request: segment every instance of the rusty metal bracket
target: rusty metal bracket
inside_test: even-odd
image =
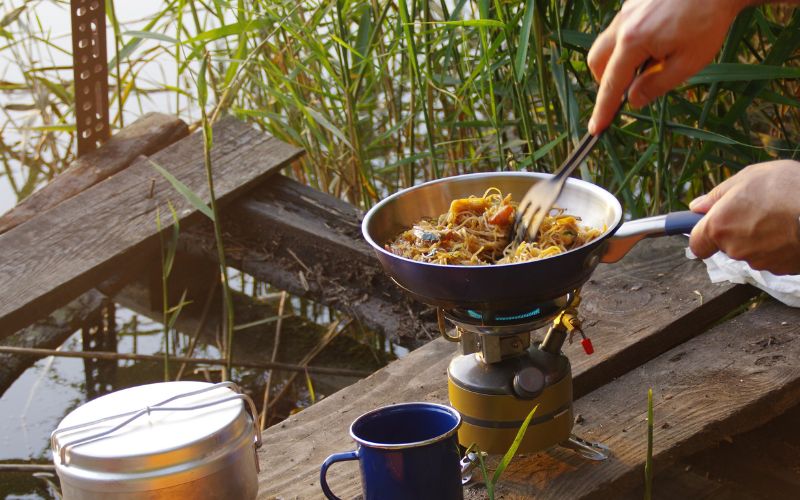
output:
[[[110,137],[108,86],[108,66],[107,62],[105,0],[71,0],[71,14],[76,127],[78,150],[79,157],[95,149]]]

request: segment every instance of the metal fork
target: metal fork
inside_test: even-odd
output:
[[[533,241],[545,217],[549,212],[562,191],[567,179],[577,166],[581,164],[597,142],[602,133],[595,135],[587,132],[578,145],[572,152],[551,178],[535,183],[526,193],[520,202],[515,221],[514,234],[514,243],[518,244],[525,240]]]
[[[562,191],[567,179],[571,174],[586,158],[598,141],[603,131],[595,135],[587,132],[575,148],[551,178],[536,183],[528,190],[520,202],[513,228],[514,244],[518,246],[524,239],[533,242],[545,217],[550,211]],[[649,59],[637,70],[637,76],[645,72],[649,74],[661,71],[663,67],[660,62],[650,65]],[[628,98],[627,89],[615,114],[623,108]]]

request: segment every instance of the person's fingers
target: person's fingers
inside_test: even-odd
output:
[[[601,81],[608,62],[613,52],[616,42],[616,30],[612,24],[609,28],[602,32],[597,38],[593,44],[587,56],[587,64],[595,80],[599,82]]]
[[[713,204],[706,193],[701,195],[689,202],[689,210],[702,214],[706,213]]]
[[[621,103],[622,98],[637,69],[648,57],[647,52],[643,49],[641,44],[630,35],[622,34],[617,40],[616,45],[604,71],[592,116],[589,123],[589,132],[596,135],[610,125]]]
[[[689,67],[684,56],[678,55],[652,63],[639,75],[635,77],[628,91],[628,100],[632,107],[640,108],[646,105],[656,98],[664,94],[677,86],[686,79],[686,72]]]
[[[718,251],[719,249],[716,243],[712,241],[708,233],[707,227],[708,221],[708,217],[705,217],[696,224],[691,233],[689,242],[692,253],[700,259],[704,259],[709,257]]]
[[[722,197],[726,193],[734,186],[738,183],[738,178],[734,176],[715,187],[708,193],[700,196],[691,201],[689,205],[689,209],[697,213],[707,213]]]

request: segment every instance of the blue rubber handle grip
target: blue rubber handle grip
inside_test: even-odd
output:
[[[332,500],[342,500],[332,493],[327,483],[326,477],[328,469],[333,463],[344,461],[358,460],[358,450],[353,451],[333,454],[326,458],[321,467],[320,474],[320,485],[327,499]]]
[[[667,214],[664,223],[665,234],[670,235],[685,234],[690,233],[696,224],[703,218],[704,214],[701,214],[690,211],[681,211]]]

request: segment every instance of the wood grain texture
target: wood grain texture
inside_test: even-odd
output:
[[[583,300],[579,309],[584,320],[584,330],[592,339],[595,349],[594,355],[586,356],[578,342],[565,346],[564,351],[570,358],[575,376],[574,385],[574,397],[578,398],[614,378],[623,374],[675,346],[680,344],[704,331],[721,318],[759,293],[754,287],[710,282],[702,262],[685,258],[685,249],[688,245],[688,239],[682,236],[647,240],[637,245],[629,255],[617,264],[600,266],[582,291]]]
[[[294,294],[331,306],[352,316],[369,328],[384,334],[388,338],[410,347],[416,347],[438,335],[434,310],[411,300],[384,274],[372,250],[361,237],[361,213],[350,204],[281,176],[274,176],[267,185],[259,187],[227,207],[224,218],[227,262],[258,279]],[[208,259],[217,260],[211,225],[199,225],[184,234],[184,247],[187,251],[200,252]]]
[[[159,113],[147,113],[125,128],[121,130],[98,149],[77,159],[67,168],[50,181],[46,186],[32,194],[0,218],[0,234],[10,229],[55,206],[129,166],[140,155],[149,155],[172,143],[188,134],[188,127],[184,122],[176,117]]]
[[[728,437],[717,445],[679,461],[654,477],[653,496],[654,500],[666,500],[688,498],[696,499],[733,500],[796,500],[800,491],[800,410],[800,400],[794,407],[761,427],[737,436]],[[626,500],[642,500],[644,488],[638,487],[628,491],[621,499]]]
[[[642,482],[646,447],[646,390],[653,387],[655,420],[654,453],[656,472],[680,458],[763,424],[797,404],[800,393],[800,311],[769,301],[754,310],[749,311],[694,338],[576,401],[574,410],[582,415],[584,423],[575,427],[575,432],[586,438],[603,442],[613,450],[612,458],[602,463],[584,462],[568,452],[555,450],[515,460],[507,470],[499,490],[506,498],[614,498],[623,490]]]
[[[0,233],[21,223],[35,219],[35,215],[54,206],[126,167],[138,156],[151,154],[188,135],[187,125],[175,117],[149,112],[121,131],[94,153],[78,160],[47,185],[0,218]],[[40,348],[57,348],[89,318],[101,310],[103,303],[103,294],[93,288],[65,306],[55,311],[47,317],[17,332],[3,341],[3,345]],[[35,358],[5,354],[0,356],[0,395],[4,392],[22,372],[35,362]],[[141,270],[132,259],[125,269],[115,275],[113,282],[118,283],[125,281]],[[104,286],[102,292],[108,291],[109,287]]]
[[[598,387],[612,380],[617,374],[634,368],[672,347],[668,332],[676,332],[676,325],[689,330],[674,333],[681,339],[701,333],[703,326],[738,306],[752,292],[740,293],[735,286],[709,283],[702,263],[684,258],[685,238],[644,241],[617,265],[600,267],[591,282],[584,287],[581,309],[586,317],[584,329],[593,339],[597,354],[586,357],[577,342],[565,348],[572,360],[576,387]],[[447,403],[446,368],[457,347],[442,339],[437,339],[373,375],[313,406],[264,433],[265,447],[261,453],[262,471],[260,476],[261,498],[280,496],[287,498],[318,498],[320,494],[317,476],[319,466],[328,454],[353,448],[346,429],[354,418],[370,409],[393,402],[422,400]],[[342,498],[351,498],[359,492],[358,468],[352,462],[332,467],[329,483]],[[706,316],[695,325],[687,324],[686,316]],[[660,337],[658,342],[647,341],[652,336]],[[611,364],[611,368],[596,368],[602,364]]]
[[[35,223],[24,224],[0,235],[0,274],[5,285],[0,292],[0,338],[6,336],[81,294],[123,267],[130,257],[158,245],[156,214],[160,212],[163,226],[169,227],[172,222],[168,202],[172,203],[181,222],[190,223],[203,216],[153,168],[150,159],[168,170],[205,201],[209,199],[203,159],[202,137],[197,132],[148,158],[141,158],[128,168],[38,216]],[[214,125],[214,146],[212,152],[217,199],[223,202],[243,192],[298,157],[303,151],[279,141],[233,119],[226,119]]]

